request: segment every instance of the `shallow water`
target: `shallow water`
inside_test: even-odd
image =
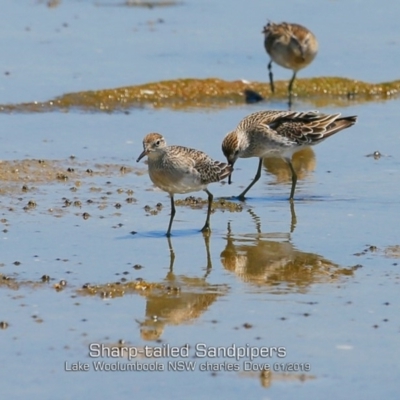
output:
[[[160,131],[170,143],[199,148],[219,160],[222,137],[245,115],[264,108],[284,109],[286,104],[278,101],[232,108],[184,111],[133,109],[127,114],[70,113],[0,114],[1,127],[0,252],[1,299],[0,362],[7,366],[0,378],[3,396],[14,398],[79,398],[85,390],[98,397],[154,398],[165,392],[176,398],[317,398],[323,393],[324,398],[396,398],[398,391],[399,304],[398,299],[400,243],[398,233],[400,148],[397,119],[400,100],[362,104],[349,101],[346,108],[327,107],[320,110],[360,116],[357,124],[294,159],[300,177],[292,210],[287,200],[290,190],[288,170],[277,160],[266,160],[261,180],[251,189],[241,211],[216,208],[211,218],[212,234],[208,237],[198,232],[205,220],[205,207],[178,206],[170,242],[164,235],[169,222],[169,198],[150,184],[145,163],[134,162],[142,150],[141,139],[150,131]],[[188,2],[172,7],[147,8],[97,5],[92,2],[64,2],[52,9],[43,2],[9,2],[6,36],[2,38],[9,75],[1,76],[0,104],[48,99],[66,92],[113,87],[172,78],[217,76],[226,79],[266,79],[266,60],[259,32],[267,18],[302,22],[313,29],[322,44],[317,60],[299,76],[341,75],[377,83],[398,78],[398,44],[393,38],[396,9],[383,15],[385,2],[364,2],[362,15],[357,14],[360,2],[292,2],[290,11],[273,1],[270,15],[263,1],[255,1],[251,9],[246,2]],[[189,346],[188,357],[106,357],[96,358],[88,352],[91,343],[142,350],[146,346]],[[237,195],[256,173],[257,159],[239,160],[231,184],[214,184],[209,187],[216,198]],[[258,350],[262,347],[284,347],[287,356],[257,357],[248,365],[249,357],[214,356],[211,348],[235,346]],[[129,371],[111,372],[94,371],[96,360],[119,366],[132,363],[165,369],[158,372]],[[173,371],[172,361],[196,361],[195,370]],[[268,363],[272,372],[245,371],[245,366],[254,368]],[[88,363],[89,371],[72,372],[73,363]],[[288,79],[291,72],[275,67],[276,79]],[[202,343],[210,350],[206,358],[195,348]],[[295,109],[308,109],[309,103],[296,100]],[[322,10],[318,22],[312,14],[316,7]],[[10,164],[30,159],[29,166]],[[333,22],[341,22],[341,29],[332,30]],[[383,154],[379,159],[371,156],[376,150]],[[145,288],[138,278],[153,285]],[[240,371],[224,371],[229,366]],[[229,10],[229,18],[220,18]]]

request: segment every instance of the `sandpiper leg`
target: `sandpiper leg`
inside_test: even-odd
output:
[[[288,164],[290,168],[292,175],[292,184],[291,191],[289,199],[292,203],[293,200],[295,189],[297,181],[297,175],[290,159],[286,159],[286,161]]]
[[[296,77],[297,71],[294,71],[293,75],[289,83],[288,90],[289,94],[293,93],[292,92],[292,89],[294,81]]]
[[[242,201],[245,199],[245,195],[250,189],[259,179],[261,176],[261,171],[263,158],[260,158],[258,167],[257,172],[253,180],[250,184],[238,197],[238,199]]]
[[[272,60],[271,60],[268,65],[269,77],[271,90],[273,94],[275,91],[274,83],[273,81],[272,64]]]
[[[231,178],[232,174],[232,172],[231,172],[228,177],[228,184],[230,185],[232,182]]]
[[[213,197],[212,193],[207,190],[209,189],[204,189],[204,190],[208,195],[208,207],[206,221],[204,227],[200,230],[203,232],[210,230],[209,222],[210,218],[212,205]]]
[[[293,75],[289,83],[288,90],[288,102],[289,110],[291,109],[292,103],[292,90],[294,81],[296,77],[296,71],[294,71]]]
[[[170,230],[171,232],[172,223],[176,212],[174,203],[174,199],[173,195],[170,195],[171,201],[171,215],[169,224],[168,229],[166,235],[168,238],[171,235]]]

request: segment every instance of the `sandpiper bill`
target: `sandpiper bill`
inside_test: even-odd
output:
[[[143,138],[143,151],[138,158],[137,163],[146,155],[148,158],[148,170],[151,181],[158,187],[169,194],[171,201],[171,215],[168,228],[166,235],[170,237],[173,220],[176,212],[174,201],[174,194],[181,194],[203,190],[208,194],[208,208],[205,224],[201,231],[206,231],[210,229],[210,219],[213,197],[212,193],[207,188],[208,184],[221,181],[232,173],[233,166],[211,159],[208,155],[201,151],[177,145],[168,146],[163,136],[158,133],[150,133]]]

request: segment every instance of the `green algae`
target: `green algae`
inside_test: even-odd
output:
[[[89,112],[126,112],[131,109],[144,107],[180,109],[201,108],[225,108],[263,99],[267,101],[273,98],[285,100],[287,96],[287,81],[277,81],[273,97],[267,82],[229,81],[213,78],[207,79],[182,79],[149,83],[141,85],[93,91],[85,91],[73,93],[68,93],[45,102],[33,102],[16,104],[0,105],[0,112],[6,113],[19,112],[33,113],[38,112],[63,111],[79,110]],[[375,84],[345,78],[331,77],[320,77],[315,78],[295,80],[294,97],[306,100],[319,107],[331,105],[342,106],[356,103],[372,101],[387,100],[397,97],[400,90],[400,80]]]

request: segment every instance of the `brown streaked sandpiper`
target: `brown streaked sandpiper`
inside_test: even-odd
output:
[[[259,157],[259,163],[256,175],[248,187],[237,197],[243,201],[246,194],[250,189],[260,178],[263,158],[269,155],[276,155],[282,157],[289,165],[292,175],[292,185],[289,200],[293,201],[294,194],[297,180],[297,176],[292,164],[291,159],[293,154],[306,146],[311,146],[317,144],[336,133],[353,125],[356,121],[357,116],[340,117],[340,114],[324,114],[314,111],[303,112],[287,111],[260,111],[251,114],[242,119],[236,128],[225,136],[222,143],[222,150],[229,164],[233,167],[238,158]],[[231,175],[229,175],[229,183],[231,183]]]
[[[269,75],[271,90],[274,94],[274,87],[272,69],[272,61],[283,67],[293,71],[293,75],[288,85],[289,107],[291,106],[292,90],[294,81],[299,70],[306,67],[312,62],[316,55],[318,50],[318,43],[314,34],[304,26],[297,24],[284,22],[277,24],[269,21],[262,31],[265,37],[264,40],[264,47],[271,59],[268,65]]]
[[[233,167],[225,163],[213,160],[208,155],[201,151],[181,146],[167,146],[165,139],[160,133],[148,133],[143,140],[143,151],[138,158],[137,162],[141,160],[144,156],[148,156],[148,170],[151,181],[158,187],[169,194],[171,201],[171,215],[168,228],[166,235],[170,237],[172,224],[175,214],[174,194],[181,194],[203,190],[208,194],[208,208],[205,224],[201,231],[205,231],[210,229],[209,223],[213,198],[212,194],[207,188],[208,184],[221,181],[232,173]]]

